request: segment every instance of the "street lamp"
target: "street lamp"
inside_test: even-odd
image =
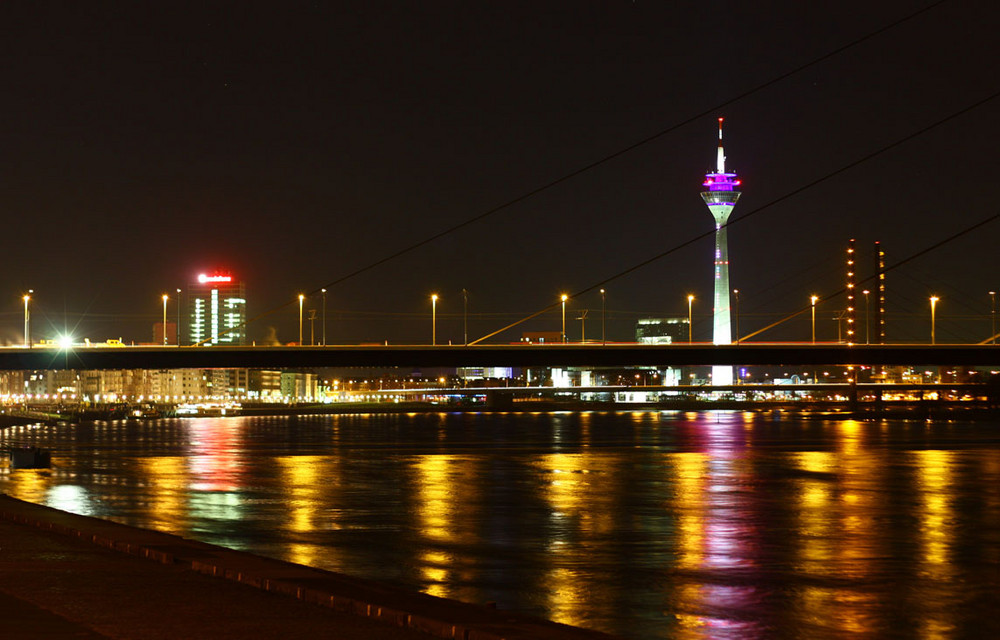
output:
[[[815,344],[816,340],[816,304],[819,298],[815,295],[810,296],[811,305],[812,327],[812,343]]]
[[[690,293],[687,297],[688,305],[689,336],[688,342],[691,343],[693,342],[692,315],[692,305],[694,298]]]
[[[463,330],[464,344],[468,347],[467,315],[468,305],[468,293],[467,289],[463,288],[462,290],[463,304]]]
[[[995,346],[996,342],[997,333],[996,326],[996,291],[990,291],[989,293],[991,300],[991,330],[992,342]]]
[[[734,305],[735,327],[736,339],[735,343],[738,345],[740,342],[739,317],[739,292],[738,288],[733,290],[734,298]]]
[[[176,330],[176,346],[180,347],[181,305],[181,296],[182,290],[179,288],[176,289],[177,297],[177,303],[176,307],[177,319],[175,330]]]
[[[935,335],[935,318],[936,304],[940,299],[936,296],[929,297],[931,312],[931,343],[932,345],[936,344]]]
[[[30,318],[29,307],[29,303],[33,290],[29,289],[28,294],[23,295],[24,309],[24,346],[30,348],[30,339],[29,322]]]
[[[606,345],[606,291],[602,288],[600,292],[602,300],[602,345]]]
[[[562,314],[562,342],[566,344],[566,302],[568,298],[568,294],[561,294]]]
[[[432,310],[432,346],[436,346],[436,303],[438,299],[438,294],[431,294]]]
[[[298,298],[299,302],[299,336],[298,345],[302,347],[303,339],[303,310],[304,294],[299,294]]]
[[[862,291],[862,292],[865,297],[865,316],[866,338],[866,344],[870,344],[870,329],[869,316],[870,318],[869,309],[869,297],[870,291],[866,289]]]
[[[162,335],[163,333],[163,345],[165,346],[168,344],[166,315],[167,315],[167,304],[169,297],[165,292],[162,296],[163,308]]]
[[[327,345],[326,323],[326,295],[327,291],[324,287],[322,290],[321,288],[322,296],[322,345],[325,346]]]

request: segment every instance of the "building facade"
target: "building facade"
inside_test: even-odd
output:
[[[200,274],[194,283],[189,285],[187,293],[188,323],[188,339],[187,344],[204,346],[219,345],[246,345],[246,300],[244,283],[229,274],[214,273],[216,274]]]

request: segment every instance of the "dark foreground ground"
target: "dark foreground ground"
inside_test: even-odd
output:
[[[604,635],[497,610],[413,593],[376,583],[246,554],[176,537],[71,514],[28,503],[0,494],[0,637],[7,639],[68,638],[168,639],[185,638],[359,638],[411,639],[445,637],[496,639],[549,638],[563,640],[610,638]]]

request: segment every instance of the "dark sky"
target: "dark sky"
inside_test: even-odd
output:
[[[745,189],[732,220],[1000,90],[1000,8],[992,1],[953,0],[718,111],[711,108],[926,6],[930,2],[710,2],[692,3],[638,0],[601,2],[45,3],[3,3],[0,204],[6,218],[0,285],[0,341],[21,340],[23,291],[35,289],[34,337],[71,325],[90,339],[148,340],[161,309],[160,294],[186,285],[199,271],[224,268],[246,280],[251,316],[276,310],[249,329],[259,339],[272,324],[284,342],[297,338],[296,297],[702,112],[709,114],[574,179],[331,288],[328,297],[329,341],[429,341],[431,291],[440,294],[438,340],[462,341],[461,289],[470,291],[470,338],[477,337],[712,229],[712,219],[699,196],[703,174],[714,166],[716,117],[725,116],[728,164],[739,172]],[[861,276],[870,273],[871,245],[881,239],[892,263],[996,213],[1000,100],[995,100],[731,227],[732,286],[740,288],[743,334],[842,287],[844,246],[852,236],[859,242]],[[997,222],[891,273],[888,305],[892,340],[927,340],[930,295],[939,294],[938,341],[982,339],[989,332],[989,290],[1000,288],[997,266]],[[695,338],[710,339],[712,244],[708,238],[607,285],[610,338],[630,339],[637,316],[685,315],[687,293],[695,294]],[[578,309],[589,308],[588,335],[599,332],[600,296],[592,292],[570,302],[570,337],[579,337]],[[835,339],[841,298],[820,305],[820,339]],[[760,337],[808,339],[808,315]],[[524,329],[560,329],[558,309]],[[516,341],[521,328],[498,338]]]

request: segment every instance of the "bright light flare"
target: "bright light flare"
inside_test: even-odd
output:
[[[72,348],[74,344],[74,338],[70,335],[62,335],[57,338],[57,343],[60,349],[67,350]]]

